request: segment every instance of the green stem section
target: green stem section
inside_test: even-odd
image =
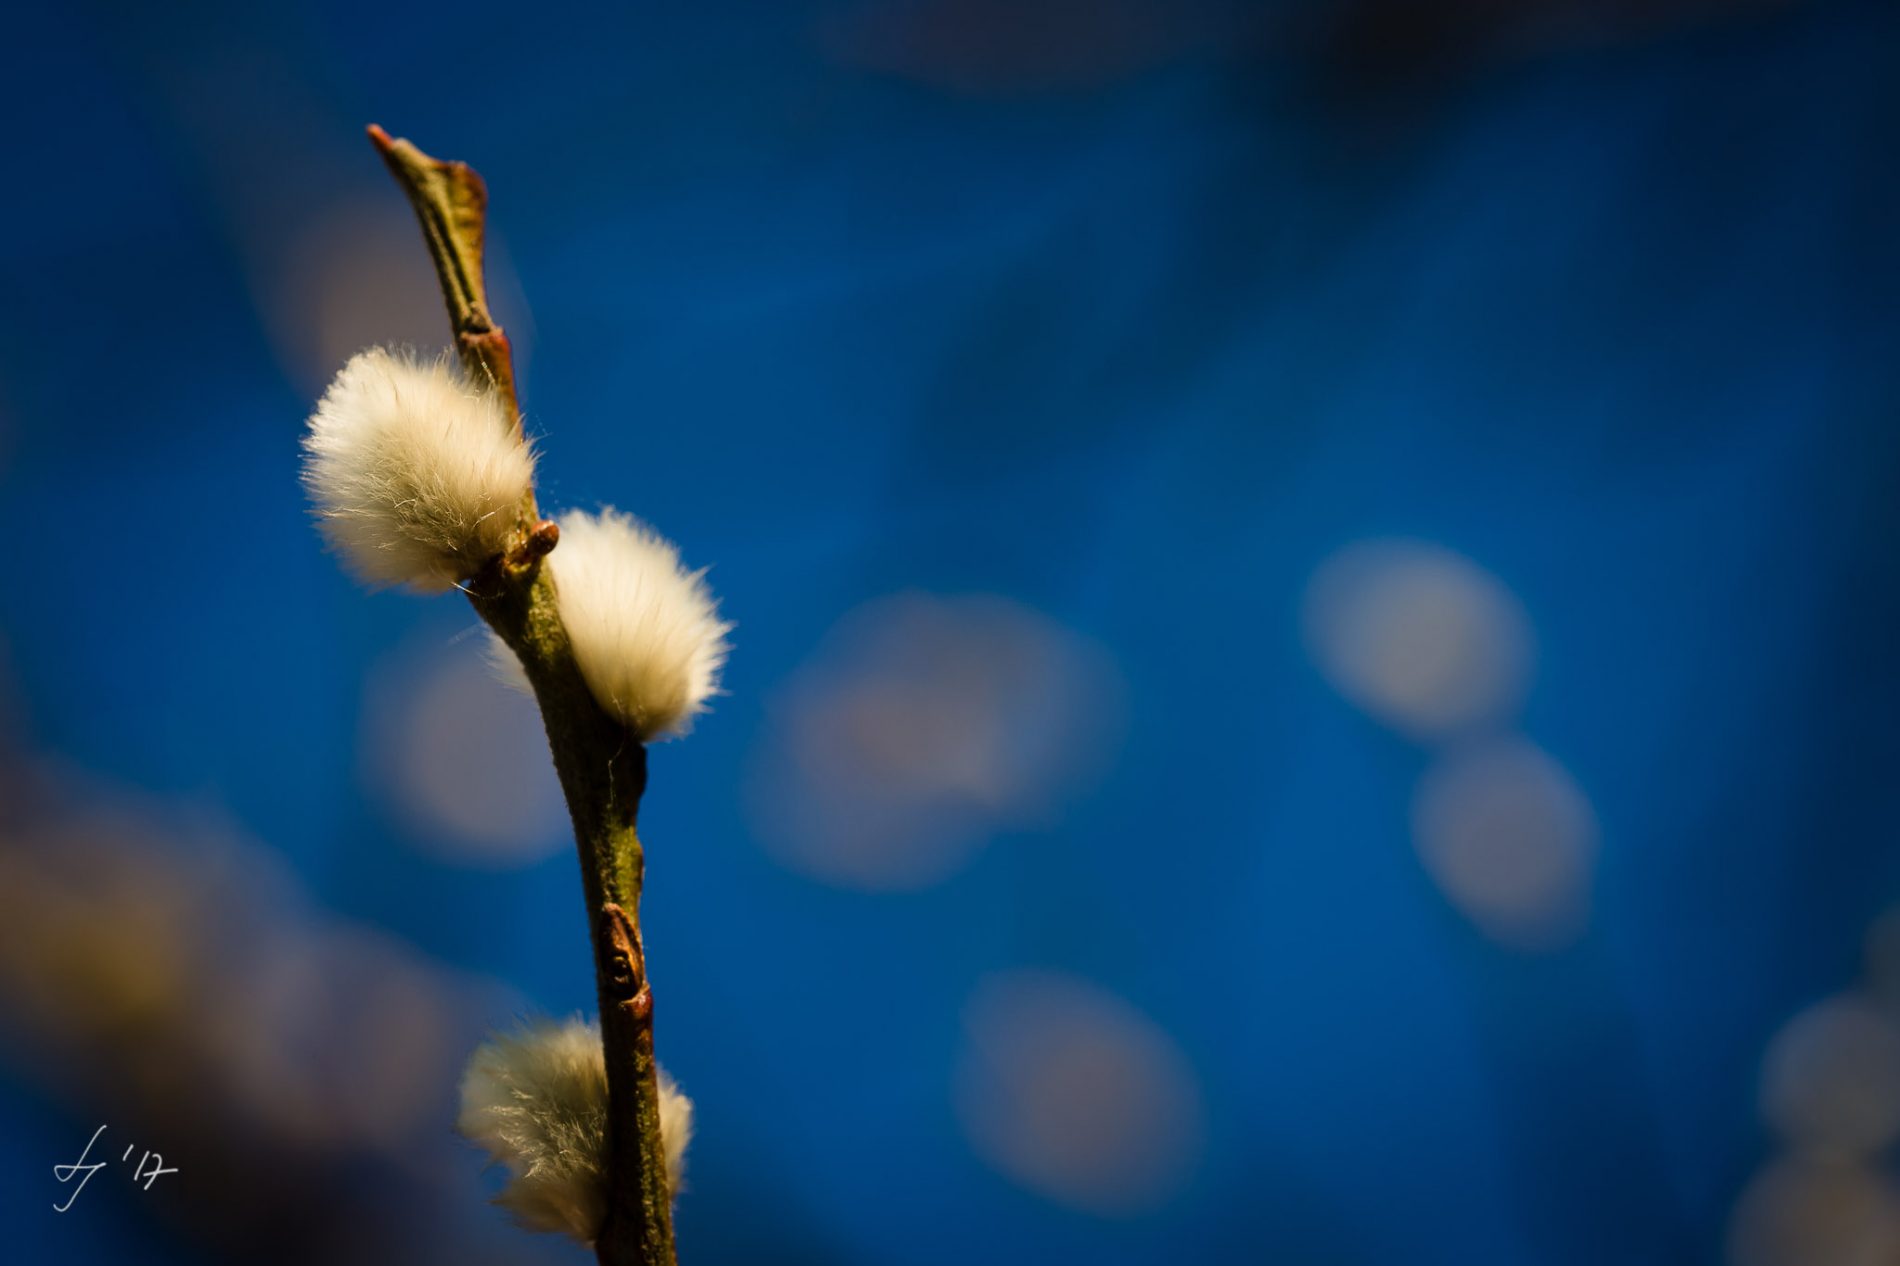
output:
[[[471,585],[471,602],[489,625],[515,651],[535,691],[575,831],[593,940],[610,1109],[608,1127],[610,1184],[607,1219],[595,1247],[602,1266],[671,1264],[675,1258],[653,1045],[652,1002],[637,919],[645,863],[636,819],[647,777],[647,751],[628,729],[599,707],[576,666],[556,611],[553,580],[538,565],[527,584]]]
[[[675,1252],[653,1045],[652,1001],[637,921],[645,862],[636,820],[647,777],[646,749],[625,725],[602,710],[580,674],[556,606],[554,582],[541,560],[559,539],[553,524],[540,521],[531,493],[522,508],[517,545],[470,580],[466,590],[477,613],[516,655],[534,691],[575,831],[593,945],[608,1089],[608,1211],[594,1247],[601,1266],[675,1266]],[[486,309],[482,261],[486,192],[480,177],[464,164],[440,162],[373,126],[369,134],[417,212],[445,297],[458,352],[471,379],[490,384],[518,423],[519,413],[508,338]]]

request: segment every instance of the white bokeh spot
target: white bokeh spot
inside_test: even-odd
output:
[[[1133,1216],[1162,1206],[1187,1184],[1204,1146],[1205,1112],[1195,1073],[1172,1038],[1124,999],[1077,977],[1050,971],[1014,970],[982,981],[964,1011],[967,1042],[956,1073],[955,1094],[959,1117],[972,1148],[995,1168],[1022,1186],[1062,1205],[1103,1216]]]
[[[1412,803],[1413,840],[1425,869],[1451,903],[1491,938],[1514,949],[1535,950],[1555,949],[1575,939],[1587,922],[1599,831],[1589,802],[1564,768],[1535,745],[1516,737],[1456,748],[1439,759],[1420,780]]]
[[[1529,621],[1515,595],[1491,574],[1467,558],[1441,546],[1407,539],[1353,543],[1331,556],[1317,570],[1304,597],[1303,624],[1309,652],[1333,688],[1374,718],[1417,740],[1438,740],[1487,725],[1509,724],[1524,698],[1532,670],[1533,644]]]

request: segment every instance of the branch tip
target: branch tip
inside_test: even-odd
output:
[[[483,273],[487,193],[482,177],[464,162],[435,159],[404,138],[390,136],[379,124],[369,124],[365,132],[415,211],[442,290],[458,355],[472,379],[497,391],[510,417],[519,421],[511,352],[505,335],[488,311]]]

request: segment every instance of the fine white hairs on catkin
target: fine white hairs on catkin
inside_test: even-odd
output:
[[[303,480],[327,540],[357,575],[373,585],[405,585],[424,591],[443,591],[469,576],[508,546],[520,509],[532,485],[534,461],[531,449],[497,397],[468,384],[445,357],[425,361],[381,347],[355,355],[331,383],[310,419],[304,442]]]
[[[575,510],[560,518],[560,545],[549,557],[559,611],[577,666],[599,704],[628,725],[643,742],[685,733],[717,687],[717,676],[729,650],[725,637],[732,626],[721,621],[702,571],[685,571],[676,548],[633,517],[607,510],[596,516]]]
[[[607,1212],[607,1089],[603,1050],[597,1026],[575,1019],[564,1024],[544,1023],[492,1038],[477,1049],[463,1078],[457,1129],[507,1168],[511,1177],[496,1200],[528,1229],[567,1234],[586,1245],[595,1241]],[[661,1139],[665,1150],[669,1191],[677,1197],[692,1129],[692,1104],[663,1070],[659,1074]]]

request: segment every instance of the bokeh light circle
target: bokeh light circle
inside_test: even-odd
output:
[[[1457,747],[1440,758],[1421,778],[1411,806],[1414,843],[1424,867],[1450,902],[1491,938],[1509,946],[1529,950],[1552,949],[1575,939],[1587,922],[1598,833],[1591,805],[1565,769],[1542,750],[1520,738],[1503,738]]]
[[[967,1044],[955,1078],[958,1114],[973,1149],[1001,1173],[1058,1204],[1109,1217],[1139,1214],[1162,1206],[1185,1186],[1203,1147],[1205,1114],[1194,1071],[1174,1041],[1151,1020],[1121,998],[1079,978],[1050,971],[1018,970],[990,977],[975,992],[965,1010]]]
[[[1728,1250],[1730,1266],[1891,1266],[1900,1259],[1900,1206],[1890,1179],[1845,1158],[1809,1155],[1781,1158],[1762,1171],[1747,1187],[1730,1217]]]
[[[534,700],[497,681],[480,638],[466,637],[447,643],[432,637],[398,651],[370,677],[366,710],[365,773],[417,845],[442,860],[481,867],[502,868],[532,864],[567,846],[570,838],[566,810]]]
[[[1853,1155],[1875,1154],[1900,1137],[1900,1028],[1891,1016],[1859,995],[1842,995],[1821,1001],[1795,1015],[1774,1037],[1764,1058],[1761,1085],[1762,1114],[1783,1137],[1799,1145]]]
[[[1303,601],[1303,625],[1309,652],[1329,682],[1346,698],[1381,722],[1415,739],[1438,740],[1486,725],[1508,722],[1520,705],[1529,686],[1533,656],[1531,626],[1517,598],[1495,577],[1464,556],[1437,545],[1405,539],[1353,543],[1330,557],[1316,570]]]
[[[813,877],[845,887],[884,891],[924,888],[954,873],[995,831],[1045,828],[1098,782],[1122,739],[1122,682],[1102,648],[1037,612],[1001,597],[904,594],[871,602],[846,616],[774,698],[748,790],[748,810],[756,835],[783,863]]]

